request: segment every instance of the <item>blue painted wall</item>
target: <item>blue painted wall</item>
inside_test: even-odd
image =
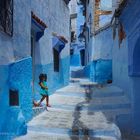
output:
[[[76,11],[74,12],[77,12],[76,15],[77,13],[76,22],[75,26],[77,26],[72,28],[75,28],[76,36],[76,41],[72,42],[71,44],[71,48],[73,48],[74,52],[72,56],[71,54],[70,62],[71,66],[79,66],[83,65],[81,63],[81,58],[80,51],[83,49],[85,49],[85,42],[83,41],[80,42],[78,36],[79,38],[80,33],[82,33],[83,29],[80,27],[83,26],[85,21],[85,17],[83,16],[83,12],[84,8],[83,5],[79,5],[75,4],[76,8]],[[71,10],[73,10],[72,8]],[[75,2],[76,4],[76,1]]]
[[[4,134],[5,132],[5,135],[0,135],[0,138],[3,139],[9,139],[13,137],[19,135],[17,136],[22,135],[27,133],[27,127],[26,122],[30,120],[32,117],[32,93],[31,88],[32,72],[32,63],[31,58],[29,58],[11,64],[6,66],[1,66],[1,71],[0,71],[3,76],[1,86],[4,88],[1,88],[1,107],[0,128],[0,132]],[[19,92],[19,106],[9,106],[9,89],[16,90],[20,91]]]
[[[80,51],[79,53],[71,55],[70,62],[71,66],[81,66],[81,62]]]
[[[101,84],[106,83],[107,83],[108,80],[112,80],[112,60],[108,60],[98,59],[100,60],[93,61],[88,65],[85,67],[85,75],[90,78],[91,81],[96,82]]]
[[[88,64],[88,65],[84,67],[84,72],[86,77],[89,78],[90,78],[90,69],[92,72],[93,70],[91,70],[91,65],[92,64]]]
[[[32,118],[32,89],[31,85],[32,79],[32,59],[30,58],[26,58],[28,59],[21,60],[10,65],[9,68],[9,88],[13,90],[18,90],[19,92],[19,100],[20,106],[22,110],[24,116],[27,122],[28,121]]]
[[[140,51],[139,47],[140,33],[139,35],[140,29],[140,8],[139,10],[140,1],[138,0],[137,0],[129,2],[127,6],[128,7],[125,7],[120,17],[120,20],[124,27],[124,29],[126,33],[127,38],[123,41],[120,48],[118,46],[118,40],[116,35],[116,39],[114,43],[113,52],[113,75],[114,83],[118,85],[123,88],[126,94],[130,99],[132,104],[132,132],[136,134],[140,134],[140,120],[139,122],[140,112],[139,108],[140,104],[140,93],[139,95],[140,87],[140,79],[139,75],[140,71],[140,66],[139,62],[140,58]]]
[[[21,0],[19,1],[14,1],[13,28],[14,32],[12,37],[10,37],[4,33],[0,32],[0,74],[2,75],[0,78],[0,124],[0,133],[3,132],[8,136],[0,137],[0,139],[10,139],[11,135],[13,136],[18,135],[25,134],[27,130],[26,122],[32,119],[32,104],[33,96],[31,84],[32,78],[32,59],[30,58],[31,54],[31,10],[44,22],[49,26],[44,32],[44,36],[37,42],[35,42],[35,58],[36,84],[35,88],[38,88],[38,78],[39,74],[43,72],[48,74],[49,81],[49,92],[53,93],[57,89],[68,84],[69,82],[69,67],[70,63],[69,54],[70,47],[68,42],[63,50],[60,55],[61,58],[60,63],[60,73],[53,73],[53,65],[52,32],[56,32],[59,35],[65,36],[65,37],[69,42],[69,23],[69,11],[68,7],[63,0],[52,1],[52,0],[45,1],[31,0]],[[19,90],[19,103],[20,103],[19,107],[9,107],[9,88],[15,89]]]
[[[45,65],[36,65],[35,68],[35,90],[34,97],[36,100],[40,99],[39,88],[40,90],[39,84],[38,86],[39,80],[38,76],[39,78],[40,73],[46,73],[48,77],[48,83],[49,93],[52,94],[54,93],[54,91],[64,86],[68,85],[69,81],[69,73],[70,61],[70,57],[67,57],[60,60],[60,71],[58,72],[54,72],[54,68],[53,63],[52,63]]]
[[[8,80],[9,72],[8,74],[9,69],[8,65],[1,65],[0,68],[0,72],[2,76],[1,75],[0,82],[1,80],[0,85],[0,104],[1,102],[0,109],[0,115],[1,113],[0,118],[0,129],[1,131],[3,121],[5,117],[7,109],[8,109],[9,101],[8,90],[8,86],[7,82],[8,84]]]
[[[90,49],[89,47],[91,54],[90,59],[91,59],[87,66],[86,65],[85,72],[88,77],[90,77],[91,81],[93,81],[99,83],[107,83],[108,80],[112,80],[112,51],[113,43],[112,32],[111,27],[110,27],[100,32],[96,35],[92,37],[92,47],[90,44]]]

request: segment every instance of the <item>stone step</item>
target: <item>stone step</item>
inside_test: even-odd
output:
[[[89,79],[80,79],[79,85],[82,87],[98,87],[100,85],[98,83],[90,81]]]
[[[92,97],[111,97],[124,96],[124,91],[118,87],[114,86],[106,85],[108,86],[101,87],[87,88],[81,87],[77,85],[73,84],[69,84],[71,85],[65,87],[61,89],[56,91],[55,93],[58,94],[58,93],[60,94],[69,95],[71,96],[77,94],[79,96],[77,93],[85,93],[92,94]]]
[[[121,96],[113,97],[115,96],[103,98],[97,97],[92,97],[92,96],[81,93],[61,93],[63,92],[55,94],[55,96],[50,97],[50,99],[51,103],[60,104],[64,104],[75,105],[80,102],[85,102],[86,104],[86,102],[91,105],[107,105],[122,104],[130,104],[130,100],[125,96]],[[71,98],[71,100],[68,99]]]
[[[85,77],[84,67],[73,67],[71,70],[71,77],[74,78],[81,78]]]
[[[33,117],[34,117],[38,115],[46,110],[47,110],[46,106],[41,106],[43,107],[33,107]]]
[[[123,96],[124,95],[124,91],[118,87],[114,86],[104,86],[106,87],[98,88],[92,88],[91,90],[93,94],[93,97],[112,97]]]
[[[42,114],[33,119],[28,125],[28,135],[23,138],[28,138],[32,139],[34,137],[31,137],[31,133],[37,133],[34,135],[38,135],[40,132],[41,136],[44,132],[46,134],[45,136],[49,135],[50,136],[57,136],[57,138],[61,138],[62,137],[66,139],[67,140],[66,137],[73,138],[91,138],[97,140],[100,138],[100,140],[106,140],[106,138],[114,138],[114,140],[119,140],[121,136],[120,137],[120,132],[118,128],[115,124],[110,122],[107,119],[106,121],[106,116],[101,112],[97,112],[92,115],[90,114],[83,114],[81,111],[80,115],[81,114],[80,116],[75,114],[77,114],[76,112],[60,111],[52,109],[51,108],[49,112],[45,112]],[[90,122],[95,122],[93,123]]]
[[[80,81],[80,79],[78,78],[70,78],[70,83],[79,83]]]
[[[53,133],[39,132],[29,131],[27,132],[31,134],[29,135],[24,136],[17,138],[13,139],[16,140],[80,140],[78,139],[84,140],[88,139],[97,140],[120,140],[120,138],[118,138],[111,136],[97,135],[93,137],[94,136],[86,136],[88,135],[84,136],[79,135],[81,136],[72,136],[71,134],[71,136],[67,134],[68,135],[60,134]]]
[[[91,106],[87,106],[79,107],[80,109],[78,110],[84,110],[87,111],[85,110],[94,111],[109,111],[121,109],[127,109],[131,108],[130,104],[118,104],[120,105],[117,104],[115,105],[106,105],[100,106],[102,105]],[[76,109],[75,106],[71,105],[56,104],[52,104],[54,105],[51,107],[56,108],[60,108],[66,110],[66,109],[69,110],[75,110]]]

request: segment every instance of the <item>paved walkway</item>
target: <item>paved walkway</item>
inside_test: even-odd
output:
[[[68,86],[64,88],[59,90],[54,94],[50,97],[50,102],[52,106],[51,108],[48,108],[48,111],[46,111],[36,117],[31,121],[29,122],[28,127],[28,134],[25,136],[17,138],[16,140],[120,140],[120,132],[117,126],[111,121],[110,116],[112,117],[111,115],[107,115],[104,111],[104,110],[108,111],[108,114],[110,114],[109,110],[106,107],[102,110],[100,106],[101,102],[101,100],[97,100],[93,99],[90,90],[80,86],[78,82],[74,83],[72,83]],[[119,110],[118,107],[116,110],[120,111]]]

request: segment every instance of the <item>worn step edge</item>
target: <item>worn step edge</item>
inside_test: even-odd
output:
[[[56,128],[52,127],[54,128],[40,127],[28,126],[28,130],[34,132],[45,132],[47,135],[47,133],[49,134],[62,135],[77,136],[77,135],[82,136],[84,135],[83,130],[81,129],[76,130],[77,133],[75,133],[75,131],[71,129],[67,128]],[[121,135],[118,127],[114,124],[114,127],[112,129],[108,130],[103,129],[93,130],[86,130],[88,134],[92,137],[100,137],[105,136],[117,138],[117,139],[121,137]]]
[[[33,107],[33,117],[37,116],[38,115],[48,109],[44,106],[42,107]]]
[[[79,106],[79,110],[90,110],[88,111],[92,110],[96,111],[97,110],[104,111],[102,110],[107,110],[122,109],[127,109],[131,108],[131,104],[117,104],[115,105],[106,105],[102,106],[104,105],[100,106],[102,105],[91,106],[87,107],[89,106]],[[52,107],[55,108],[59,108],[71,110],[75,110],[76,109],[75,106],[71,105],[56,104],[53,104]]]

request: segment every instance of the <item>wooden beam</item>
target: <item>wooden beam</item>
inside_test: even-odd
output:
[[[103,15],[107,15],[112,14],[112,11],[108,11],[96,10],[95,13],[95,15],[100,15],[98,16]]]

